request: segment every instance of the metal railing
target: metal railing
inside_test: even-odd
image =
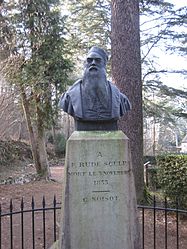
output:
[[[58,238],[61,203],[57,201],[55,195],[54,198],[50,204],[46,204],[45,196],[40,204],[36,203],[34,197],[32,199],[30,203],[25,203],[22,197],[22,199],[19,207],[15,205],[11,199],[10,201],[8,209],[6,207],[7,212],[3,212],[1,205],[0,208],[0,249],[34,249],[49,248]],[[181,219],[181,215],[187,215],[187,210],[183,210],[179,209],[177,201],[175,208],[168,207],[168,203],[166,199],[162,205],[158,206],[154,197],[152,206],[138,205],[141,228],[142,249],[187,249],[187,219]]]
[[[30,204],[30,208],[24,208],[24,203],[23,197],[21,201],[19,211],[14,211],[13,206],[13,202],[14,201],[10,200],[9,208],[8,212],[3,213],[1,205],[0,206],[0,249],[13,249],[15,248],[20,249],[33,248],[31,249],[47,248],[51,244],[56,241],[58,232],[57,213],[61,208],[60,203],[57,202],[55,195],[51,205],[46,205],[46,201],[44,196],[40,207],[37,207],[33,196]]]
[[[156,199],[154,195],[153,201],[153,205],[151,206],[139,205],[138,207],[140,211],[141,215],[141,220],[140,218],[142,229],[141,228],[142,240],[142,248],[151,249],[187,249],[187,210],[180,209],[178,203],[177,199],[175,204],[168,203],[167,199],[159,206],[157,206]],[[146,212],[150,213],[149,214],[149,221],[146,217]],[[173,206],[175,207],[170,207],[169,204]]]

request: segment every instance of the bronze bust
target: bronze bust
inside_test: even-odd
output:
[[[82,79],[75,82],[62,96],[59,104],[62,109],[70,115],[74,117],[75,123],[75,129],[84,131],[89,130],[117,130],[117,120],[128,111],[131,109],[131,106],[127,96],[120,92],[118,88],[113,84],[107,80],[106,73],[106,64],[108,60],[108,56],[105,50],[101,48],[97,47],[93,47],[89,50],[84,66],[84,71]]]

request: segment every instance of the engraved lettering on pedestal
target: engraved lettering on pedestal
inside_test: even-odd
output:
[[[73,176],[85,176],[87,172],[79,172],[81,171],[69,172],[68,170],[68,175]]]
[[[108,185],[108,180],[94,180],[94,185]]]
[[[111,161],[86,161],[80,162],[76,164],[75,162],[71,162],[70,166],[72,167],[72,170],[68,171],[68,175],[71,177],[88,177],[92,178],[92,189],[90,189],[90,193],[86,196],[81,198],[84,203],[87,203],[91,201],[119,201],[119,197],[115,194],[115,187],[114,189],[115,183],[113,186],[113,181],[117,178],[115,177],[123,176],[129,172],[130,168],[130,166],[129,161],[121,160],[116,160],[118,159]],[[98,151],[97,156],[98,157],[102,157],[102,153]],[[84,169],[84,171],[83,171],[78,169]],[[107,180],[106,177],[110,177]],[[89,169],[90,170],[88,172],[87,169]],[[113,188],[111,189],[112,184]],[[99,194],[100,195],[95,195],[95,194]],[[112,195],[110,194],[113,193]]]
[[[80,162],[79,165],[79,167],[92,167],[99,166],[99,163],[97,162]]]
[[[98,152],[97,155],[97,157],[103,157],[101,152]]]
[[[98,196],[94,195],[90,197],[85,197],[82,199],[83,203],[88,203],[90,201],[95,201],[93,202],[100,201],[119,201],[119,197],[116,195],[108,195],[110,196],[104,195],[106,196],[100,195],[101,196],[97,195]],[[109,190],[108,194],[110,192]]]
[[[97,172],[93,171],[94,172],[88,172],[88,175],[91,176],[97,176]]]

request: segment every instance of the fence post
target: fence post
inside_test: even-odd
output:
[[[22,196],[21,204],[20,209],[21,207],[21,214],[20,212],[21,216],[21,245],[22,247],[20,248],[24,249],[24,224],[23,215],[24,203],[23,198]]]
[[[142,249],[144,249],[144,237],[145,229],[144,231],[145,227],[145,223],[144,225],[145,221],[145,210],[143,206],[142,208]]]
[[[54,222],[54,243],[56,240],[56,195],[54,195],[53,204],[53,210],[54,210],[53,214]]]
[[[165,196],[165,203],[164,208],[165,206],[165,213],[164,211],[165,215],[165,249],[167,249],[167,235],[168,231],[167,222],[167,199]]]
[[[2,225],[1,220],[1,202],[0,204],[0,249],[3,247],[1,247],[2,243],[2,238],[1,233],[2,235],[1,223]]]
[[[176,229],[177,243],[177,249],[179,249],[179,211],[178,213],[179,206],[179,202],[177,197],[176,199]]]
[[[13,209],[13,203],[11,198],[10,203],[10,237],[11,249],[13,249],[13,213],[12,215]]]
[[[46,205],[45,202],[45,198],[43,195],[42,207],[43,205],[43,243],[44,249],[46,248],[46,237],[45,222],[45,209]]]
[[[34,212],[35,210],[34,209],[35,207],[34,198],[32,195],[31,209],[32,207],[32,235],[33,249],[35,249],[35,227]]]
[[[154,212],[154,249],[156,249],[156,199],[154,194],[153,204]]]

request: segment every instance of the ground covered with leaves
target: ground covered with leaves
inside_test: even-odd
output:
[[[51,174],[51,180],[47,181],[35,178],[31,179],[26,183],[22,181],[3,182],[3,178],[12,177],[12,179],[17,179],[24,174],[31,174],[35,175],[35,170],[29,158],[21,156],[21,164],[18,165],[17,157],[13,153],[9,153],[10,158],[15,157],[17,160],[12,160],[10,164],[1,164],[1,176],[0,193],[1,213],[5,214],[11,211],[28,210],[34,205],[34,208],[40,208],[44,205],[46,207],[53,207],[54,203],[54,196],[56,196],[56,204],[59,208],[61,204],[63,185],[64,164],[63,160],[51,160],[50,164]],[[29,212],[24,213],[23,220],[21,214],[15,214],[12,216],[3,216],[1,219],[1,248],[4,249],[10,248],[17,249],[21,249],[23,244],[25,249],[36,248],[34,249],[50,248],[55,238],[54,233],[54,210],[46,210],[46,212],[39,210],[35,213]],[[165,215],[164,211],[159,211],[155,212],[148,210],[144,212],[144,229],[142,229],[142,209],[139,210],[141,233],[144,232],[144,248],[147,249],[163,249],[167,248],[174,249],[178,248],[183,249],[187,249],[187,219],[179,216],[179,225],[177,230],[176,213],[169,213],[167,216],[167,227],[165,221]],[[57,210],[56,215],[57,224],[56,229],[56,238],[58,238],[58,234],[60,221],[60,210]],[[23,148],[26,154],[23,155],[29,155],[29,152]],[[178,243],[176,238],[178,233],[179,238]],[[11,222],[13,228],[11,231]],[[167,238],[166,235],[166,227],[167,229]],[[12,150],[10,146],[8,150]],[[43,198],[45,195],[45,203]],[[34,225],[33,222],[33,216],[34,218]],[[154,218],[156,223],[154,224]]]

